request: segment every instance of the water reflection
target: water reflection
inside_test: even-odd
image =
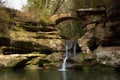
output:
[[[66,71],[62,71],[62,74],[63,80],[67,80],[67,76]]]
[[[46,71],[40,70],[26,70],[28,71],[23,70],[15,71],[5,70],[1,70],[0,73],[0,80],[120,80],[120,73],[110,72],[104,72],[106,71],[102,72],[90,72],[74,71],[61,71],[47,70],[48,71],[44,70]]]

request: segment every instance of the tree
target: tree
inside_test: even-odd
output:
[[[3,7],[4,5],[4,1],[0,0],[0,7]]]
[[[50,13],[50,11],[48,7],[49,0],[28,0],[28,4],[26,6],[25,5],[23,9],[24,9],[25,12],[26,10],[27,14],[31,14],[33,16],[34,20],[39,21],[43,19],[45,22],[49,17]],[[44,16],[44,17],[43,18],[43,16]],[[45,19],[46,19],[46,20],[45,20]]]
[[[31,12],[33,16],[34,14],[36,20],[37,19],[38,21],[42,21],[46,23],[47,23],[47,20],[48,22],[50,16],[55,14],[58,13],[70,12],[73,13],[74,11],[74,14],[76,10],[80,8],[84,8],[89,7],[87,8],[91,7],[95,7],[103,4],[105,3],[103,1],[105,0],[28,0],[28,6],[27,4],[28,10],[28,12]],[[62,31],[66,29],[65,28],[69,28],[67,27],[65,26],[70,26],[69,29],[71,32],[69,32],[70,34],[68,35],[74,35],[72,34],[71,33],[75,33],[75,31],[77,35],[79,31],[78,29],[78,28],[80,24],[78,22],[76,23],[72,21],[69,21],[65,23],[67,25],[64,25],[64,23],[58,26],[63,26]],[[76,30],[74,29],[77,28]],[[76,31],[77,29],[78,31]]]
[[[65,0],[59,0],[55,9],[53,13],[54,15],[63,3]]]

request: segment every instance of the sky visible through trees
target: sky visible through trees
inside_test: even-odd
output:
[[[27,0],[1,0],[4,4],[7,8],[8,7],[16,9],[21,10],[23,5],[27,4]]]

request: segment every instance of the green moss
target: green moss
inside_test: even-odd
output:
[[[84,57],[85,55],[86,54],[82,53],[79,58],[80,63],[81,62],[84,61]]]
[[[14,61],[5,66],[5,68],[11,68],[17,65],[18,62]]]
[[[93,53],[87,54],[89,53],[81,53],[79,57],[78,62],[80,63],[87,60],[92,60],[96,59],[96,55]]]
[[[114,68],[113,67],[109,65],[107,66],[108,65],[103,65],[95,58],[91,59],[93,58],[90,59],[85,57],[89,56],[87,55],[89,54],[83,54],[80,56],[79,63],[80,64],[81,64],[83,70],[87,71],[91,71],[92,69],[92,71],[96,70],[100,70],[101,72],[101,70],[105,71],[114,70]]]
[[[58,63],[56,62],[52,62],[50,63],[45,63],[44,66],[45,69],[56,69],[58,67],[56,67]]]
[[[88,71],[89,71],[93,70],[91,71],[96,70],[106,70],[104,71],[108,70],[106,71],[113,70],[113,67],[111,66],[102,65],[100,62],[100,61],[97,60],[95,54],[93,53],[88,54],[84,53],[81,53],[78,60],[77,60],[79,64],[81,64],[83,70]]]
[[[97,62],[96,60],[88,60],[86,61],[85,59],[82,63],[83,70],[91,70],[94,65],[98,63]]]

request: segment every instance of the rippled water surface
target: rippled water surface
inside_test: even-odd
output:
[[[0,80],[120,80],[120,73],[113,72],[107,71],[108,72],[104,71],[104,72],[100,71],[96,72],[98,71],[89,72],[77,71],[59,71],[55,70],[57,71],[53,70],[25,70],[27,71],[23,70],[15,71],[5,70],[1,70],[0,73]]]

